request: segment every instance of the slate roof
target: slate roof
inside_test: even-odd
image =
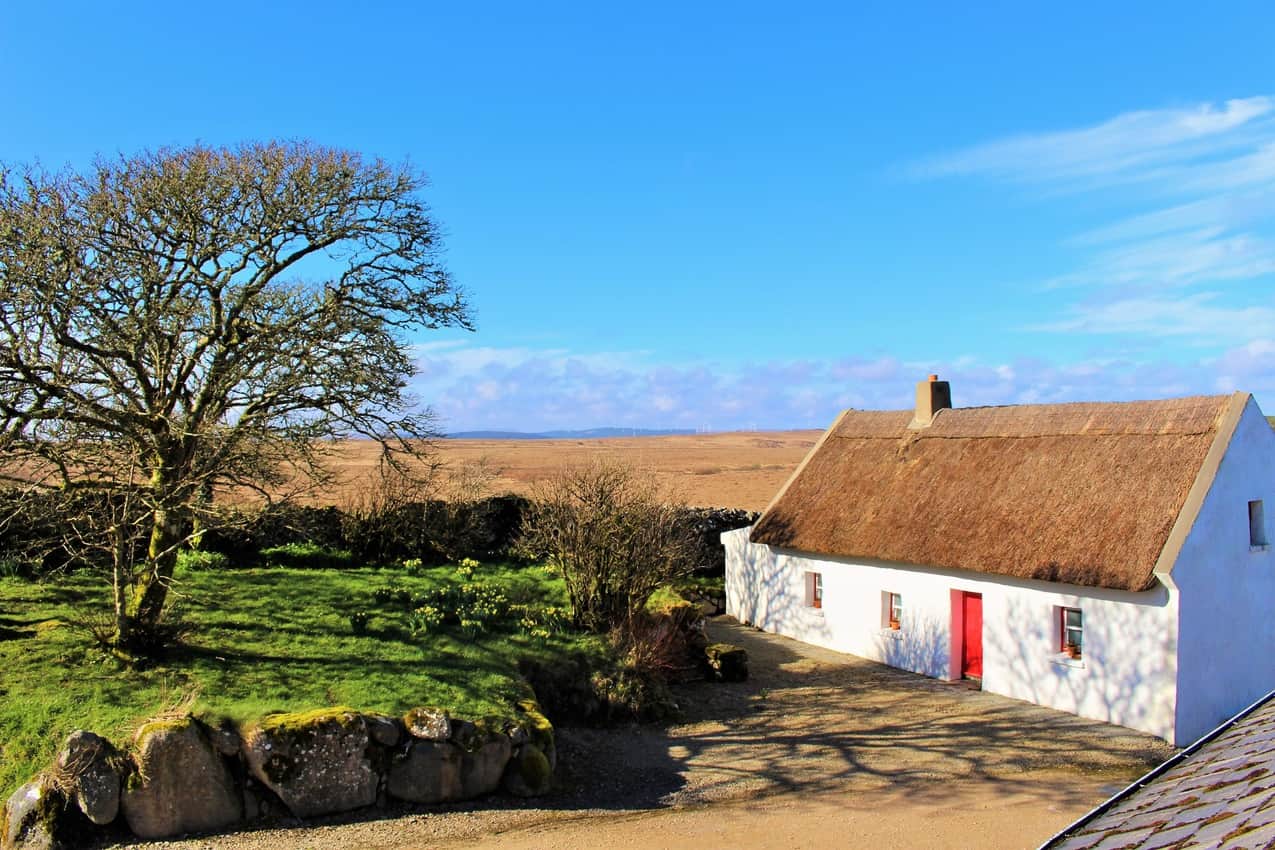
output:
[[[1042,846],[1041,850],[1183,850],[1262,848],[1275,847],[1275,692],[1131,786]]]
[[[1118,403],[1085,403],[942,409],[927,428],[912,428],[913,411],[846,411],[831,427],[761,517],[750,535],[751,541],[809,553],[963,569],[1029,579],[1135,591],[1148,590],[1156,581],[1155,570],[1215,442],[1228,443],[1249,396],[1233,395]]]

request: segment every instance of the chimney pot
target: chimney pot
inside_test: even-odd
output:
[[[926,428],[931,425],[938,411],[952,407],[950,383],[946,381],[939,381],[937,374],[931,374],[926,381],[919,382],[916,386],[916,404],[914,417],[909,427],[916,429]]]

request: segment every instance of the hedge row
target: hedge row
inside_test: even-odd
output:
[[[418,502],[375,513],[346,512],[334,507],[316,507],[284,503],[250,508],[226,509],[200,539],[200,549],[225,555],[232,564],[256,564],[264,551],[305,543],[349,552],[353,562],[369,565],[420,559],[425,565],[452,562],[465,558],[488,560],[516,558],[515,545],[529,501],[522,496],[504,495],[464,503],[437,501]],[[47,504],[16,511],[17,497],[0,491],[0,515],[11,519],[0,525],[0,561],[20,554],[33,571],[46,572],[67,566],[71,556],[57,543],[67,525],[64,504],[50,497]],[[696,557],[697,572],[704,575],[721,575],[724,571],[724,554],[719,537],[722,532],[754,523],[758,514],[737,509],[715,508],[688,508],[684,515],[699,542]]]

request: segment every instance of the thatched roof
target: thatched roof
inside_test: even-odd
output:
[[[939,411],[930,427],[909,430],[914,411],[847,411],[834,423],[758,521],[751,534],[752,541],[809,553],[973,570],[1016,577],[1137,591],[1149,588],[1155,581],[1154,570],[1215,440],[1226,446],[1247,394],[1124,403],[1090,403],[946,409]]]

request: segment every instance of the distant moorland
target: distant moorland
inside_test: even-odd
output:
[[[529,493],[539,481],[564,468],[583,465],[597,459],[620,461],[649,469],[691,505],[761,510],[766,506],[820,436],[820,430],[772,432],[742,432],[578,439],[439,439],[435,447],[438,458],[454,470],[482,465],[490,478],[487,489],[492,493]],[[373,442],[351,441],[339,445],[335,462],[342,483],[315,498],[320,503],[342,505],[363,491],[376,464],[378,447]]]

